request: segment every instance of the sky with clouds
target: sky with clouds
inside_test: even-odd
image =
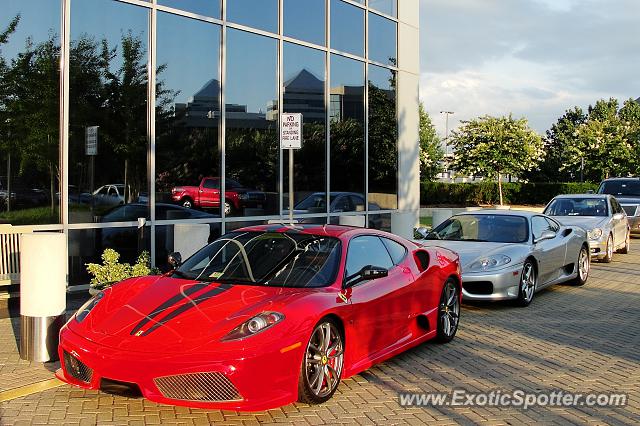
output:
[[[420,0],[420,41],[421,61],[420,98],[441,135],[445,134],[445,119],[442,110],[455,112],[449,121],[449,128],[457,127],[459,120],[467,120],[483,115],[512,115],[527,118],[532,128],[543,134],[567,109],[577,106],[585,108],[599,99],[613,97],[622,100],[640,97],[640,0]]]

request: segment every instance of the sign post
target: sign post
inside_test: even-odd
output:
[[[91,201],[91,209],[93,215],[93,205],[94,177],[95,157],[98,152],[98,132],[99,126],[87,126],[85,132],[85,154],[90,157],[90,193],[92,194]]]
[[[293,225],[294,191],[294,149],[301,149],[302,141],[303,118],[301,113],[283,113],[281,117],[281,129],[280,133],[281,145],[281,150],[288,149],[289,151],[289,222]]]

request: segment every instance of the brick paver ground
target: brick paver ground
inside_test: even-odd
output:
[[[155,404],[143,399],[132,399],[63,386],[28,396],[0,403],[0,425],[35,424],[255,424],[259,423],[334,424],[348,423],[367,424],[453,424],[457,423],[520,424],[558,424],[581,423],[606,424],[640,424],[640,252],[640,243],[635,240],[630,255],[616,255],[613,264],[594,264],[589,282],[583,288],[559,285],[537,294],[531,306],[523,309],[504,304],[464,305],[460,329],[455,340],[447,345],[428,343],[409,351],[342,383],[331,401],[319,406],[295,404],[266,412],[246,413],[201,410]],[[460,388],[473,392],[521,389],[528,392],[559,390],[586,394],[590,392],[628,392],[629,398],[627,407],[535,407],[530,409],[485,407],[400,407],[397,392],[448,392]],[[0,320],[0,391],[51,377],[51,367],[19,361],[10,320]]]

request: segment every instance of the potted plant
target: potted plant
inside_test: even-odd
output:
[[[128,263],[119,263],[120,254],[111,248],[106,248],[101,256],[102,264],[91,263],[86,264],[88,273],[93,276],[90,282],[89,294],[94,295],[114,284],[128,278],[153,274],[157,274],[158,270],[150,268],[150,255],[148,251],[143,251],[138,257],[136,262],[133,266]]]

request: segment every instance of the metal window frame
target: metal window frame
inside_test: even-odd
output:
[[[295,215],[300,218],[325,218],[328,224],[332,217],[347,216],[365,216],[368,224],[370,215],[392,214],[398,211],[399,205],[397,194],[399,187],[399,173],[396,169],[396,209],[369,211],[369,92],[368,88],[369,66],[373,65],[388,69],[396,74],[396,126],[398,126],[398,65],[380,63],[369,59],[369,13],[373,13],[396,23],[396,57],[398,52],[398,18],[388,15],[352,0],[340,0],[364,10],[364,57],[335,49],[331,45],[331,0],[325,0],[325,45],[323,46],[284,36],[284,0],[278,0],[278,32],[274,33],[245,25],[226,21],[227,0],[220,0],[220,19],[158,4],[157,0],[111,0],[149,9],[148,22],[148,41],[147,64],[148,68],[147,131],[148,144],[147,155],[147,177],[149,192],[150,219],[146,225],[151,228],[151,259],[155,263],[155,231],[157,226],[168,226],[183,223],[220,223],[224,233],[226,223],[236,223],[275,220],[284,220],[283,211],[283,155],[280,149],[278,163],[279,173],[277,185],[279,196],[279,212],[275,215],[236,217],[226,217],[221,206],[221,218],[170,220],[157,220],[155,213],[156,195],[156,129],[155,125],[157,49],[157,15],[159,11],[220,25],[220,37],[218,75],[220,82],[220,112],[218,138],[221,187],[226,187],[226,107],[225,103],[226,81],[226,57],[227,29],[231,28],[277,40],[277,74],[278,130],[280,126],[280,118],[284,105],[284,42],[315,49],[324,52],[325,58],[324,94],[325,108],[325,186],[327,201],[327,212],[320,214],[309,214]],[[331,146],[330,119],[331,57],[335,54],[363,63],[365,88],[364,94],[365,186],[365,210],[360,212],[331,213],[328,201],[331,188]],[[70,230],[96,229],[137,226],[137,222],[86,223],[69,223],[69,122],[71,19],[71,0],[60,0],[61,11],[60,102],[60,135],[61,199],[59,224],[32,225],[28,228],[38,231],[61,231],[70,239]],[[399,165],[398,157],[395,165]]]

